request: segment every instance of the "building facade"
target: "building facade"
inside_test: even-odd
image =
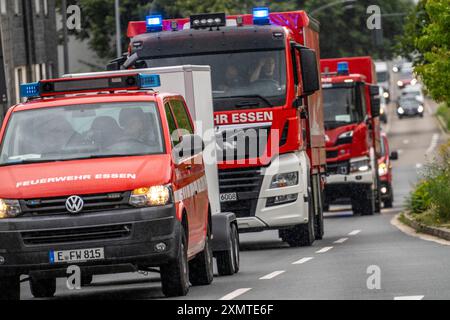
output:
[[[0,0],[0,105],[2,109],[0,117],[1,119],[8,107],[20,101],[19,88],[21,83],[32,82],[58,75],[58,56],[57,52],[58,36],[56,28],[55,5],[56,0]]]

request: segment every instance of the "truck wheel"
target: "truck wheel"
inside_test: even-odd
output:
[[[384,202],[384,207],[387,208],[392,208],[393,206],[394,197],[393,193],[392,186],[389,186],[389,195],[388,200],[387,198]]]
[[[189,277],[190,281],[194,286],[203,285],[208,285],[212,283],[214,275],[213,270],[213,255],[211,241],[211,235],[210,228],[208,225],[206,236],[205,246],[203,251],[194,258],[189,264]]]
[[[308,204],[309,210],[309,220],[307,224],[303,224],[297,225],[290,229],[284,230],[280,230],[280,235],[283,241],[287,242],[291,247],[311,246],[314,242],[315,238],[314,232],[314,228],[315,222],[313,210],[310,199]],[[311,197],[308,198],[311,199]]]
[[[33,296],[33,297],[38,298],[49,298],[54,296],[56,291],[56,278],[50,278],[42,279],[31,277],[29,283],[30,281],[30,289]]]
[[[319,196],[318,203],[318,208],[319,214],[315,216],[315,239],[318,240],[322,240],[323,238],[324,233],[324,229],[323,204],[323,193],[320,189],[320,185],[319,184],[319,189],[315,191],[317,191]]]
[[[375,212],[375,192],[370,185],[363,187],[361,191],[352,199],[352,208],[355,215],[373,215]]]
[[[10,276],[6,277],[2,276],[1,278],[0,276],[0,300],[20,300],[20,277],[18,276]]]
[[[165,265],[161,266],[161,273],[162,291],[166,297],[185,296],[189,290],[189,266],[187,254],[187,243],[185,230],[181,226],[181,232],[179,242],[178,254],[176,260],[172,261]]]
[[[230,227],[230,244],[231,250],[216,252],[216,258],[217,262],[218,272],[220,276],[225,276],[232,275],[239,271],[240,258],[239,245],[239,236],[236,225],[233,223]]]

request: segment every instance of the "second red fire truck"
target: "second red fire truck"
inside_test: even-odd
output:
[[[212,76],[215,127],[218,135],[218,157],[220,194],[222,210],[236,213],[240,232],[247,232],[271,229],[279,230],[280,238],[292,246],[310,245],[323,236],[323,223],[322,196],[326,166],[323,114],[318,62],[319,56],[319,25],[303,11],[272,13],[266,8],[255,8],[252,14],[229,16],[222,14],[208,14],[194,15],[187,19],[163,20],[161,16],[150,16],[144,21],[130,22],[127,35],[131,38],[129,54],[109,65],[109,69],[128,68],[159,67],[190,64],[211,66]]]
[[[321,59],[322,82],[324,102],[327,152],[327,165],[328,175],[326,187],[326,206],[333,202],[351,201],[354,214],[371,215],[380,210],[380,199],[378,167],[378,159],[381,155],[379,114],[380,110],[379,89],[376,85],[376,76],[374,64],[370,57],[354,57],[356,58]]]

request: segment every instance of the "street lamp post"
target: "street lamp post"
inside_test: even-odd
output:
[[[64,73],[67,74],[69,73],[69,63],[68,44],[68,40],[67,19],[67,4],[66,0],[62,0],[61,5],[62,22],[63,34],[63,47],[64,67]]]
[[[115,10],[116,30],[116,46],[117,58],[121,57],[122,55],[121,40],[121,36],[120,17],[120,5],[119,0],[115,0]]]

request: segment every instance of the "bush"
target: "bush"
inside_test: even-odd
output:
[[[413,213],[417,214],[433,212],[436,216],[437,220],[444,222],[450,221],[450,140],[448,143],[440,147],[438,154],[432,162],[427,167],[424,173],[424,177],[416,186],[411,194],[408,206]]]
[[[450,107],[445,104],[443,104],[438,108],[437,113],[437,115],[441,116],[443,118],[448,130],[450,130]]]

